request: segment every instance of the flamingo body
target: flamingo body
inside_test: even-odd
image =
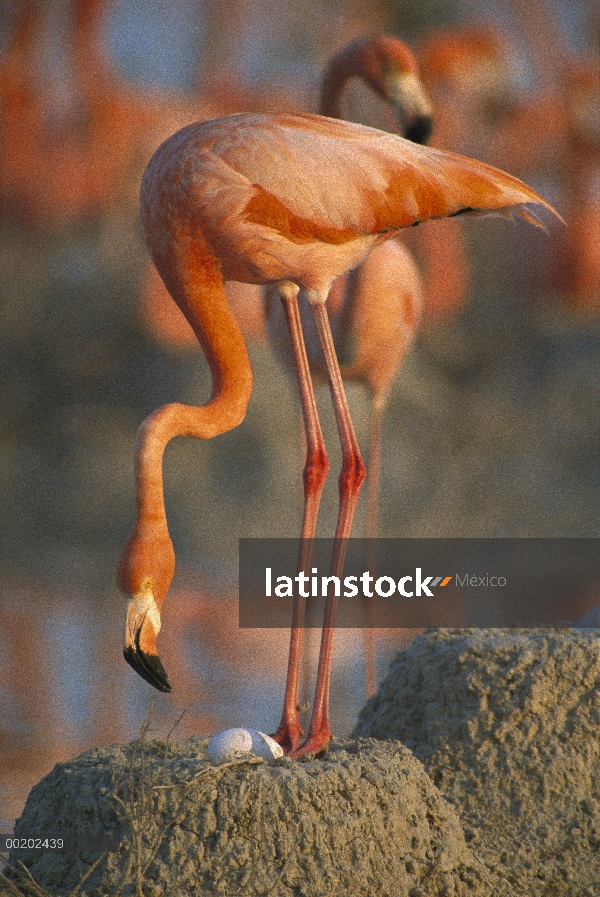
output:
[[[239,115],[186,126],[166,141],[154,154],[142,182],[142,220],[152,254],[181,237],[202,239],[219,260],[223,279],[265,284],[290,280],[301,288],[318,291],[328,289],[334,278],[358,265],[377,241],[393,236],[401,229],[431,219],[536,203],[551,208],[545,200],[512,176],[477,161],[414,144],[400,137],[358,125],[314,115]]]

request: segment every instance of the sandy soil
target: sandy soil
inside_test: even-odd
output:
[[[460,814],[467,841],[495,878],[494,895],[594,897],[600,894],[600,642],[596,632],[560,631],[459,630],[428,633],[416,639],[408,650],[398,654],[377,694],[363,708],[353,735],[400,739],[422,761],[431,779]]]
[[[377,694],[363,707],[352,741],[334,742],[323,760],[263,762],[256,757],[215,766],[206,757],[206,741],[196,738],[177,744],[143,740],[88,752],[57,767],[32,790],[15,835],[114,832],[120,846],[108,854],[21,854],[32,874],[53,895],[68,895],[95,860],[99,861],[80,892],[91,897],[108,897],[113,894],[308,897],[386,897],[600,897],[600,783],[597,775],[600,750],[600,640],[595,632],[560,630],[464,630],[427,632],[397,656]]]
[[[90,751],[68,763],[60,764],[33,789],[14,833],[18,836],[61,831],[67,834],[115,832],[121,849],[103,857],[82,890],[92,897],[135,894],[138,881],[145,896],[206,895],[296,897],[360,897],[434,897],[483,897],[491,894],[486,871],[467,846],[458,816],[431,782],[420,763],[401,743],[367,741],[334,744],[325,759],[304,761],[280,760],[270,764],[256,758],[214,766],[206,757],[206,740],[194,739],[168,747],[163,742],[135,743]],[[68,895],[96,857],[88,854],[21,854],[32,875],[54,895]]]

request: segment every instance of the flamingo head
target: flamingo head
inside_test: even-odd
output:
[[[125,659],[140,676],[159,691],[170,692],[172,687],[157,652],[156,639],[161,626],[161,609],[175,571],[175,554],[166,527],[157,529],[137,522],[127,541],[119,562],[116,583],[127,599],[124,647],[123,652]]]
[[[360,62],[363,76],[373,91],[390,105],[397,119],[401,135],[416,143],[426,143],[431,133],[433,125],[433,117],[432,106],[420,78],[416,58],[408,46],[401,41],[388,35],[380,35],[366,40],[359,46]]]

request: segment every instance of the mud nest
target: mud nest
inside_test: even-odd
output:
[[[23,862],[32,877],[53,895],[67,895],[96,862],[80,893],[96,897],[114,895],[204,895],[296,897],[374,897],[445,897],[490,894],[487,873],[466,844],[458,815],[442,797],[418,761],[401,743],[366,740],[333,744],[325,759],[294,761],[282,759],[269,764],[255,757],[214,766],[206,757],[206,740],[194,739],[176,744],[145,740],[93,750],[58,766],[32,789],[14,835],[115,835],[118,846],[107,854],[25,853],[10,856]]]
[[[527,897],[598,897],[600,891],[600,641],[596,633],[562,630],[433,631],[417,638],[408,650],[398,654],[378,692],[363,708],[353,735],[402,740],[423,763],[432,780],[459,813],[469,845],[495,878],[494,894]]]

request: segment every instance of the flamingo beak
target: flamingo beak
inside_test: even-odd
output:
[[[431,116],[424,115],[418,116],[406,127],[405,132],[406,139],[419,144],[427,144],[433,128],[433,121]]]
[[[433,126],[433,118],[431,104],[417,75],[405,72],[388,79],[386,86],[386,92],[388,99],[394,110],[402,136],[415,143],[424,144],[429,140]]]
[[[142,599],[133,597],[129,600],[126,615],[125,642],[123,652],[124,658],[137,673],[147,682],[158,690],[167,693],[172,690],[172,686],[156,650],[156,636],[160,627],[160,617],[153,599],[151,595]]]

